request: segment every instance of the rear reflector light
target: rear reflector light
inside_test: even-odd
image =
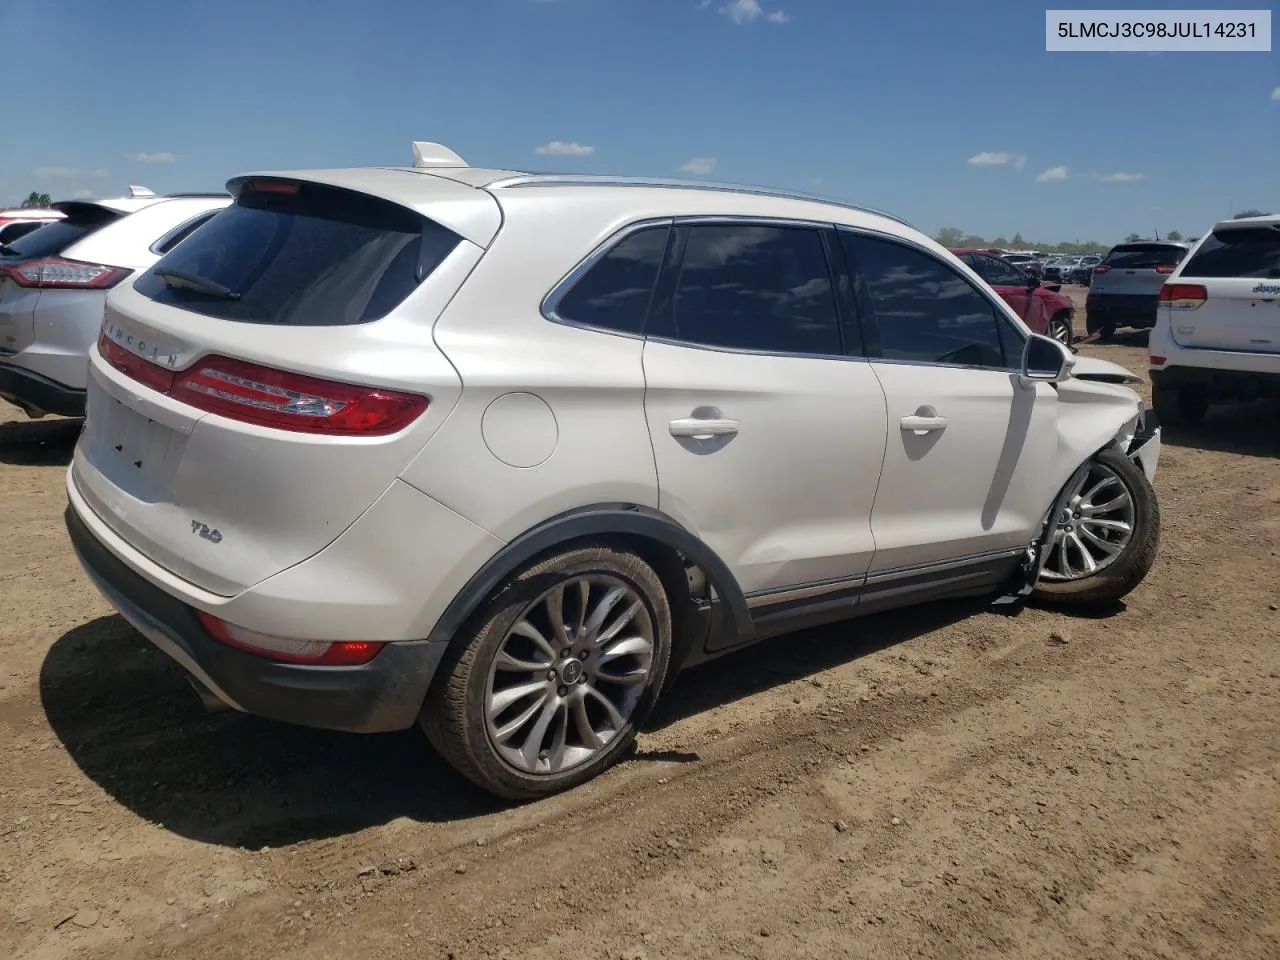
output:
[[[1167,361],[1166,357],[1154,355],[1149,355],[1149,365],[1154,366],[1163,366]]]
[[[1160,264],[1155,266],[1155,270],[1158,274],[1169,275],[1173,273],[1177,266],[1170,264]]]
[[[98,350],[109,365],[135,380],[194,407],[241,422],[290,431],[335,435],[381,436],[396,433],[418,418],[430,404],[425,396],[328,381],[220,356],[206,356],[178,374],[136,355],[102,333]]]
[[[1104,274],[1110,271],[1111,267],[1107,265],[1103,264],[1098,264],[1093,269],[1094,274]]]
[[[66,288],[79,289],[104,289],[112,287],[128,276],[131,271],[122,268],[55,257],[51,257],[0,267],[0,272],[12,278],[19,286],[46,289]]]
[[[1159,295],[1159,301],[1177,309],[1195,309],[1202,305],[1207,299],[1207,290],[1205,286],[1199,284],[1167,283],[1161,288]]]
[[[282,638],[264,634],[228,623],[201,611],[197,611],[198,619],[213,638],[227,645],[277,662],[323,666],[350,666],[368,663],[377,655],[385,644],[380,642],[356,641],[339,641],[335,642]]]

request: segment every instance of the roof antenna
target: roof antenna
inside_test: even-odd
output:
[[[1159,241],[1160,239],[1158,229],[1154,231],[1155,236],[1155,240]]]
[[[466,167],[469,165],[458,154],[446,146],[437,142],[421,141],[413,141],[414,160],[413,167],[418,168],[449,167]]]
[[[132,198],[149,198],[157,196],[152,190],[144,186],[136,185],[130,185],[129,190],[129,196]]]

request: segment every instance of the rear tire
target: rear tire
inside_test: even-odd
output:
[[[1046,332],[1048,336],[1068,347],[1072,345],[1074,336],[1070,314],[1064,310],[1054,315],[1047,324]]]
[[[1156,386],[1152,387],[1153,407],[1161,424],[1171,426],[1192,426],[1201,422],[1208,411],[1209,401],[1207,395],[1200,391]]]
[[[1048,557],[1032,596],[1053,605],[1080,609],[1113,606],[1142,582],[1154,563],[1159,545],[1160,515],[1155,492],[1143,471],[1128,457],[1116,449],[1107,449],[1092,458],[1090,470],[1068,503],[1067,516],[1051,519],[1055,530]],[[1127,525],[1127,540],[1118,525]],[[1065,564],[1058,551],[1067,551]],[[1091,563],[1098,568],[1094,571],[1087,569]]]
[[[636,554],[602,544],[575,547],[553,554],[512,576],[479,611],[453,642],[424,703],[419,723],[432,745],[458,771],[481,788],[506,799],[527,800],[565,790],[593,778],[615,762],[632,745],[637,727],[651,711],[665,680],[672,644],[672,614],[663,584],[652,568]]]
[[[1096,321],[1091,317],[1086,317],[1086,327],[1087,333],[1091,336],[1097,333],[1099,339],[1103,341],[1109,341],[1114,337],[1116,330],[1116,326],[1114,322]]]

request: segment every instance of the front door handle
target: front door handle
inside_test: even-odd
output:
[[[900,424],[903,431],[909,431],[917,435],[925,435],[931,432],[945,430],[947,423],[946,418],[938,416],[926,416],[912,415],[901,418]]]
[[[699,418],[692,417],[670,421],[669,428],[671,436],[681,438],[708,439],[715,437],[734,435],[738,433],[740,424],[736,420],[724,418]]]

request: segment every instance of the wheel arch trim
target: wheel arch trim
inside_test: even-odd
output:
[[[428,641],[451,642],[467,620],[508,577],[535,558],[563,544],[594,537],[635,536],[651,540],[681,553],[703,570],[724,605],[736,632],[745,638],[754,632],[753,621],[744,595],[735,577],[721,558],[696,536],[659,511],[633,504],[609,503],[575,508],[546,520],[512,540],[485,563],[452,599],[429,633]]]

